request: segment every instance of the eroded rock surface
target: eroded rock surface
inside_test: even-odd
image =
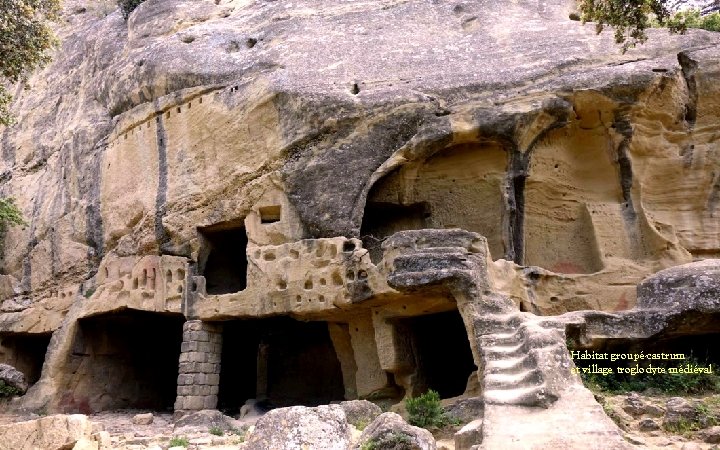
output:
[[[437,448],[435,440],[430,432],[422,428],[413,426],[404,421],[398,414],[391,412],[386,412],[377,417],[363,432],[359,439],[359,443],[356,449],[360,449],[364,445],[370,443],[379,450],[401,449],[406,450],[433,450]]]
[[[56,450],[64,450],[72,447],[82,440],[95,441],[93,435],[97,430],[85,415],[54,415],[37,419],[0,426],[0,448],[10,450],[33,450],[37,449]]]
[[[253,431],[249,435],[245,446],[246,450],[283,449],[290,449],[311,448],[321,450],[343,450],[347,448],[350,441],[350,427],[344,412],[340,406],[334,405],[326,405],[312,408],[298,406],[278,409],[269,412],[258,420]]]

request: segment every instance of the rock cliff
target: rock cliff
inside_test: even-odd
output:
[[[6,232],[0,279],[0,331],[4,361],[21,368],[33,385],[23,402],[69,413],[144,406],[182,411],[216,407],[239,408],[247,398],[265,398],[280,406],[377,396],[395,401],[439,384],[444,398],[470,394],[468,376],[489,383],[483,374],[501,346],[546,352],[565,370],[570,364],[563,345],[567,328],[583,325],[582,313],[551,323],[538,318],[585,310],[613,313],[634,309],[638,282],[660,270],[720,255],[720,34],[695,30],[681,36],[651,29],[648,44],[621,54],[608,32],[597,36],[593,26],[568,19],[574,5],[563,1],[397,0],[279,2],[268,0],[146,0],[125,21],[111,3],[66,0],[57,32],[62,41],[51,64],[15,91],[16,126],[0,129],[2,195],[15,197],[29,225]],[[525,368],[536,375],[529,396],[487,397],[493,433],[504,409],[566,405],[562,392],[569,374],[553,375],[540,355]],[[586,392],[574,395],[592,417],[603,412]],[[438,367],[459,361],[459,379],[450,380]],[[605,429],[582,431],[614,436],[611,424],[599,421]],[[432,335],[436,329],[448,330],[438,345]],[[504,389],[499,381],[488,392]]]

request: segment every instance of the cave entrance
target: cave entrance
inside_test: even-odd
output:
[[[199,230],[204,242],[200,260],[200,270],[206,281],[206,294],[217,295],[239,292],[245,289],[247,285],[247,268],[248,264],[247,253],[248,240],[245,228],[235,224],[209,227]]]
[[[297,405],[314,406],[344,399],[345,392],[340,364],[332,343],[327,322],[301,322],[285,317],[229,321],[223,323],[223,346],[218,403],[218,408],[233,415],[249,399],[256,399],[269,408]]]
[[[403,328],[403,333],[411,337],[416,370],[416,379],[413,391],[421,393],[431,389],[437,391],[441,398],[449,398],[461,395],[465,392],[469,376],[478,369],[475,365],[465,326],[461,316],[457,310],[408,318],[398,319],[396,325]]]
[[[382,258],[381,244],[383,239],[399,231],[421,229],[426,228],[427,221],[430,216],[430,209],[428,203],[419,203],[408,205],[403,205],[380,202],[367,202],[360,231],[364,249],[368,249],[372,262],[377,264]]]
[[[68,393],[63,406],[66,411],[90,412],[113,409],[138,408],[160,410],[172,410],[176,396],[176,388],[184,318],[181,314],[163,314],[130,310],[100,315],[79,320],[70,361],[73,391]]]
[[[24,374],[27,382],[31,385],[37,382],[40,378],[45,357],[50,341],[52,333],[2,333],[0,336],[0,362],[11,365]]]

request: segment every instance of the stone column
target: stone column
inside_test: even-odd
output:
[[[217,408],[220,374],[220,367],[222,347],[221,325],[205,323],[199,320],[188,320],[183,327],[183,339],[179,361],[179,370],[176,402],[175,407],[176,414],[184,412],[196,411],[206,409],[213,409]]]

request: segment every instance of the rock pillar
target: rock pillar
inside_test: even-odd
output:
[[[183,327],[183,339],[179,361],[179,370],[176,403],[175,401],[175,414],[183,412],[217,408],[218,399],[222,342],[221,325],[205,323],[199,320],[188,320]]]

